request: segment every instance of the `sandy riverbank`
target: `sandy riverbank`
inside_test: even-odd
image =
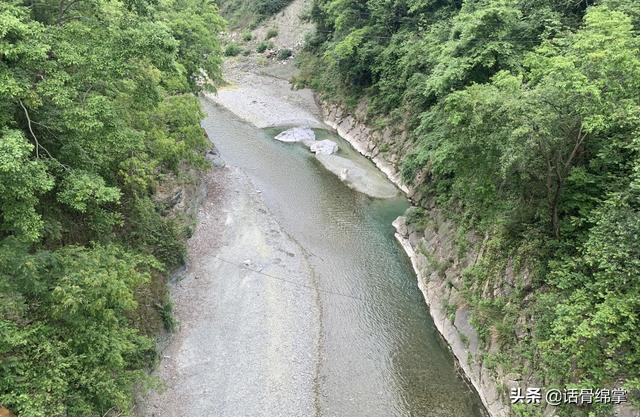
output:
[[[217,93],[206,95],[208,99],[226,108],[243,119],[259,128],[286,126],[299,126],[315,128],[322,128],[326,126],[321,122],[321,112],[315,101],[313,91],[308,89],[298,90],[293,90],[288,79],[265,73],[277,70],[286,75],[294,71],[292,62],[280,63],[271,63],[270,67],[259,67],[254,64],[251,57],[239,57],[225,62],[224,67],[224,74],[226,85],[218,89]]]
[[[279,410],[280,415],[316,415],[318,357],[313,354],[319,350],[320,314],[313,272],[301,247],[286,234],[274,219],[246,175],[236,168],[213,169],[205,178],[206,197],[198,213],[198,225],[188,244],[189,261],[184,274],[171,287],[178,327],[163,354],[155,375],[164,382],[162,389],[152,392],[143,402],[138,415],[146,417],[185,417],[235,416],[241,410],[243,416],[265,416],[267,410]],[[239,350],[244,361],[236,362]]]

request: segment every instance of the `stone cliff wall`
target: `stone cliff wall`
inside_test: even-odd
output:
[[[475,387],[482,401],[492,417],[512,417],[508,395],[509,387],[517,385],[518,376],[506,375],[495,368],[491,370],[485,367],[481,359],[485,352],[495,350],[496,346],[481,347],[475,330],[470,322],[470,312],[457,289],[462,285],[461,280],[462,271],[471,263],[476,261],[482,250],[482,241],[471,237],[472,247],[462,259],[457,259],[454,244],[455,231],[452,224],[445,220],[435,207],[426,207],[430,221],[425,230],[417,230],[416,226],[407,223],[404,217],[398,218],[394,223],[397,238],[409,256],[418,278],[418,284],[430,309],[430,313],[439,331],[447,342],[471,384]],[[402,184],[399,171],[400,157],[410,145],[404,133],[394,132],[392,126],[375,131],[358,121],[358,110],[353,116],[337,105],[321,103],[324,121],[363,155],[369,158],[400,188],[414,201],[421,201],[414,189]]]

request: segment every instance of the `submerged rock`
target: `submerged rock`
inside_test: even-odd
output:
[[[324,167],[339,177],[346,185],[355,190],[371,197],[384,199],[397,197],[398,193],[397,188],[383,176],[373,169],[369,169],[365,166],[343,157],[335,155],[316,154],[316,159],[321,162]]]
[[[315,134],[313,130],[309,128],[297,127],[295,128],[289,129],[277,135],[275,139],[280,141],[289,143],[300,142],[306,143],[315,141]]]
[[[330,140],[322,140],[312,143],[310,146],[310,150],[316,154],[323,154],[328,155],[335,154],[338,150],[338,145],[334,142]]]

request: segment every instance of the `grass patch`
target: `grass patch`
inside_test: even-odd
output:
[[[268,40],[278,36],[278,30],[275,28],[270,28],[267,32],[265,36],[265,39]]]
[[[261,41],[257,46],[256,48],[256,52],[261,53],[265,52],[268,49],[272,48],[273,44],[270,42],[265,41]]]
[[[280,50],[277,55],[277,59],[282,61],[287,59],[291,57],[293,55],[293,51],[290,49],[286,48]]]
[[[228,57],[231,57],[239,55],[242,51],[242,48],[238,45],[234,43],[231,43],[226,46],[224,51],[224,55]]]

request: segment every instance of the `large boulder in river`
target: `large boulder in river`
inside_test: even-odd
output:
[[[338,150],[338,145],[334,142],[330,140],[322,140],[312,143],[310,146],[310,150],[316,154],[321,154],[330,155],[336,153]]]
[[[307,143],[315,141],[315,134],[313,130],[309,128],[295,127],[296,128],[289,129],[277,135],[275,139],[280,141],[289,143],[300,142]]]

